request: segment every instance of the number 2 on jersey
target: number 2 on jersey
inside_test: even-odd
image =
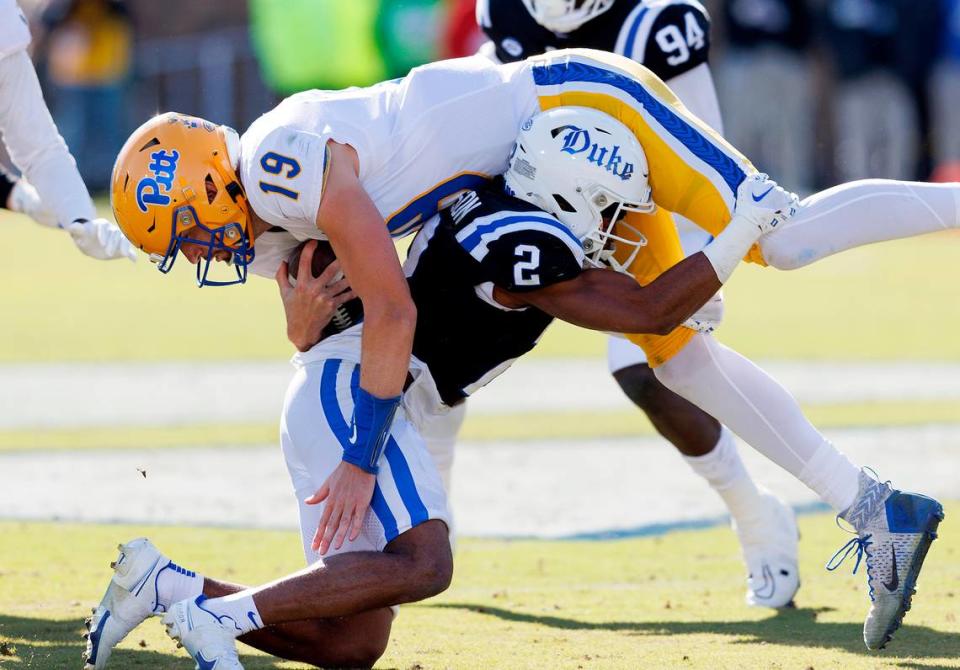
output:
[[[536,272],[539,268],[540,260],[540,251],[538,247],[532,245],[520,244],[515,249],[514,257],[522,259],[514,265],[514,284],[517,286],[535,286],[540,284],[539,274]]]
[[[681,34],[680,28],[673,24],[668,25],[657,32],[655,36],[655,40],[662,51],[667,54],[671,54],[667,59],[667,63],[672,66],[680,65],[690,59],[691,52],[704,47],[705,43],[705,35],[696,18],[692,12],[687,12],[684,17],[685,31],[686,35]]]
[[[301,172],[301,167],[295,159],[272,152],[266,152],[260,160],[260,165],[265,172],[281,176],[290,179],[294,178]],[[277,193],[294,200],[299,199],[299,193],[290,189],[260,180],[259,187],[264,193]]]

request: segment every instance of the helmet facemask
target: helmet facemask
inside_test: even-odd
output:
[[[609,268],[621,273],[630,274],[629,269],[642,248],[647,245],[647,239],[641,232],[624,220],[627,212],[650,213],[656,208],[650,203],[632,203],[617,199],[617,195],[600,188],[598,193],[592,198],[597,205],[604,207],[600,212],[600,222],[583,240],[585,257],[583,265],[596,268]],[[626,237],[617,233],[618,228],[625,228],[632,232],[633,237]],[[616,259],[619,251],[622,260]]]
[[[537,23],[556,33],[566,34],[574,31],[590,20],[603,13],[612,7],[614,0],[523,0],[523,4]]]

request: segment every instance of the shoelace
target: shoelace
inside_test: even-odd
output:
[[[847,543],[839,549],[827,563],[824,567],[829,571],[833,571],[840,567],[852,552],[856,552],[856,562],[853,569],[852,574],[856,574],[863,558],[867,552],[867,548],[873,544],[871,540],[872,534],[868,534],[862,537],[857,536],[853,538]]]

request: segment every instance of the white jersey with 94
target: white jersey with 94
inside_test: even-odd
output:
[[[481,56],[434,63],[413,70],[407,77],[366,88],[353,88],[340,91],[308,91],[291,96],[255,121],[241,139],[240,176],[253,212],[275,228],[255,240],[256,255],[250,269],[255,273],[272,277],[280,264],[301,240],[324,237],[315,225],[329,162],[327,141],[349,144],[358,154],[360,182],[386,221],[390,234],[397,237],[414,232],[462,191],[504,172],[521,123],[539,110],[529,65],[523,62],[497,67]]]

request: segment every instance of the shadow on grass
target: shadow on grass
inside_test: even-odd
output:
[[[862,624],[855,623],[817,622],[818,615],[833,608],[801,608],[780,610],[775,615],[763,620],[719,621],[591,622],[549,615],[533,614],[484,605],[464,603],[429,603],[421,606],[443,609],[467,610],[513,622],[535,624],[559,629],[611,631],[640,636],[704,634],[717,634],[738,638],[732,643],[739,644],[765,643],[805,647],[826,647],[869,656],[879,659],[901,657],[944,659],[953,658],[960,647],[960,633],[939,631],[925,626],[912,626],[908,624],[897,633],[888,650],[873,652],[866,649],[862,640]],[[935,670],[958,667],[923,664],[904,661],[899,667],[921,670]]]
[[[0,640],[5,640],[5,646],[0,646],[0,668],[27,668],[41,670],[80,668],[82,664],[81,656],[85,643],[81,638],[85,629],[81,622],[70,620],[54,620],[0,615]],[[112,654],[109,663],[110,670],[123,670],[127,668],[147,668],[161,670],[194,668],[194,663],[183,650],[176,650],[171,640],[168,645],[161,644],[162,649],[119,649]],[[249,670],[269,670],[279,667],[280,660],[261,656],[242,656],[243,666]],[[130,637],[137,640],[135,631]]]

